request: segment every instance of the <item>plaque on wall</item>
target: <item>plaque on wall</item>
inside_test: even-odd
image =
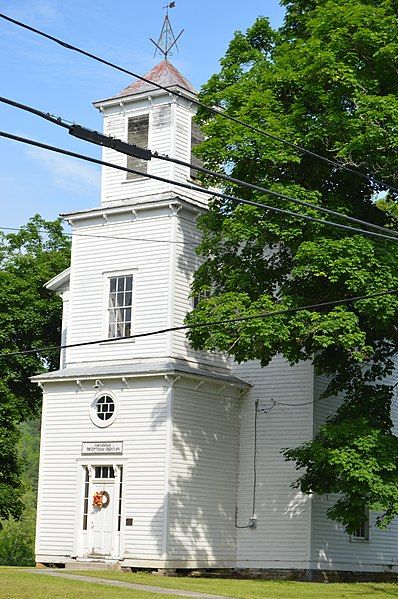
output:
[[[82,455],[97,454],[97,455],[108,454],[123,454],[123,442],[122,441],[118,442],[82,442]]]

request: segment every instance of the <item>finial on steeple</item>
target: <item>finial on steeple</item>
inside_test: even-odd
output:
[[[178,50],[177,42],[183,33],[184,29],[175,37],[174,32],[171,25],[168,14],[170,9],[175,7],[176,2],[171,2],[162,8],[166,10],[162,29],[157,43],[150,37],[150,41],[156,46],[154,56],[155,57],[158,51],[164,55],[165,60],[167,60],[169,55],[172,55],[171,50],[174,46]]]

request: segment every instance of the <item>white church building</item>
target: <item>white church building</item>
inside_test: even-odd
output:
[[[62,351],[60,369],[33,377],[43,390],[42,428],[36,548],[36,562],[46,564],[107,563],[136,568],[170,569],[217,568],[310,572],[338,571],[367,572],[398,572],[398,528],[396,522],[381,532],[375,525],[374,513],[354,537],[346,534],[341,526],[325,518],[333,497],[304,496],[290,485],[298,476],[293,464],[285,462],[280,450],[308,441],[329,412],[328,401],[313,403],[327,383],[316,376],[310,362],[291,367],[279,356],[265,369],[257,363],[233,364],[220,354],[192,351],[183,330],[124,340],[119,338],[181,325],[192,304],[190,285],[199,260],[194,251],[200,236],[194,222],[207,208],[205,194],[103,166],[101,205],[97,208],[63,215],[73,228],[71,267],[48,282],[46,287],[62,296],[63,304],[62,343],[74,346]],[[179,97],[139,80],[115,96],[93,104],[103,114],[105,134],[190,162],[195,129],[193,125],[195,89],[166,59],[145,77],[179,93]],[[178,182],[192,182],[190,168],[158,160],[144,161],[104,148],[103,160]]]

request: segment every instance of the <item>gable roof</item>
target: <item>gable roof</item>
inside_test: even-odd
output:
[[[149,71],[144,77],[149,80],[160,85],[167,88],[178,87],[192,94],[197,94],[196,90],[188,80],[167,60],[163,60]],[[138,79],[120,92],[120,93],[113,97],[116,98],[138,94],[158,89],[156,86],[144,81]]]

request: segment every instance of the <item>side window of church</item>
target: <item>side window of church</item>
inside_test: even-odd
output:
[[[133,276],[118,276],[109,278],[109,304],[108,308],[109,318],[109,327],[108,334],[109,338],[117,338],[126,337],[131,334],[132,320],[132,305],[133,283]]]
[[[364,514],[364,518],[365,518],[361,525],[355,530],[351,536],[351,539],[354,540],[369,541],[370,538],[369,533],[369,509],[366,507],[363,508]]]
[[[193,154],[193,149],[198,145],[204,140],[204,136],[200,129],[198,124],[192,119],[191,130],[191,164],[197,166],[201,166],[203,165],[202,161]],[[198,174],[196,170],[191,168],[190,175],[191,179],[196,179]]]
[[[149,114],[133,117],[128,119],[128,143],[133,144],[146,149],[148,148],[149,116]],[[129,168],[138,170],[145,173],[147,172],[147,161],[131,156],[127,156],[127,167]],[[127,179],[130,180],[136,179],[141,176],[133,173],[127,173]]]
[[[206,290],[200,292],[196,295],[192,297],[192,305],[193,309],[197,308],[197,307],[201,300],[210,298],[212,294],[211,290]]]

